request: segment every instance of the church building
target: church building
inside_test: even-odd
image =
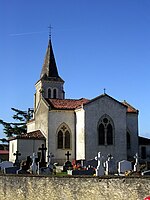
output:
[[[64,81],[59,74],[52,46],[51,38],[48,43],[46,54],[39,79],[35,85],[36,90],[34,98],[34,117],[27,125],[27,134],[24,136],[19,136],[14,140],[11,141],[10,145],[10,149],[15,146],[14,151],[17,150],[17,142],[26,141],[26,145],[22,146],[22,155],[27,156],[27,153],[32,155],[33,151],[37,153],[39,147],[43,142],[47,148],[47,152],[54,154],[53,161],[63,164],[66,159],[65,153],[69,150],[70,156],[70,160],[77,160],[84,159],[89,160],[95,158],[95,157],[99,151],[106,159],[108,154],[112,155],[115,162],[126,159],[131,160],[138,151],[139,146],[138,143],[138,110],[125,101],[121,102],[115,99],[104,92],[103,94],[92,99],[81,98],[81,99],[65,99]],[[13,160],[13,151],[10,155],[10,160]]]

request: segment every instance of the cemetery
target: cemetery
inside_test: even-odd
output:
[[[65,154],[66,158],[66,162],[61,166],[57,163],[53,163],[54,154],[47,152],[47,148],[43,144],[38,148],[41,153],[39,157],[38,152],[33,153],[33,155],[29,155],[26,160],[20,160],[21,152],[17,151],[14,154],[16,162],[4,161],[0,163],[1,174],[0,175],[0,183],[1,187],[0,198],[1,200],[10,198],[10,196],[15,195],[18,200],[31,199],[35,198],[40,200],[53,199],[106,199],[110,198],[120,200],[123,196],[127,199],[140,200],[149,195],[150,188],[149,184],[150,178],[147,168],[145,171],[141,171],[138,154],[134,155],[134,164],[126,160],[123,160],[118,163],[118,171],[115,171],[113,159],[113,155],[110,154],[105,158],[100,151],[92,160],[76,160],[70,161],[71,153],[67,150]]]
[[[26,160],[20,160],[21,152],[17,151],[13,155],[15,158],[15,162],[8,161],[4,161],[0,163],[1,174],[23,174],[38,175],[55,176],[62,173],[63,176],[86,176],[84,175],[100,177],[115,176],[141,176],[150,175],[150,170],[147,165],[140,164],[139,159],[138,153],[133,157],[133,161],[131,162],[127,160],[122,160],[118,162],[116,167],[113,155],[109,154],[105,158],[100,151],[93,159],[89,160],[70,160],[71,153],[68,151],[66,151],[65,156],[66,156],[66,160],[63,165],[59,165],[59,163],[54,163],[53,159],[55,156],[52,152],[48,152],[46,147],[43,143],[38,149],[39,151],[27,156]]]

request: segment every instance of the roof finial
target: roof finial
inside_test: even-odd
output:
[[[52,28],[51,23],[49,27],[48,26],[49,30],[49,40],[51,40],[51,35],[53,26]]]

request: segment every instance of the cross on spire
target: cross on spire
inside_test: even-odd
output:
[[[68,150],[66,154],[65,154],[67,158],[67,161],[69,161],[69,157],[71,154],[71,152],[70,154]]]
[[[49,30],[49,40],[51,40],[51,35],[53,26],[52,28],[51,23],[49,27],[48,26]]]
[[[104,88],[104,94],[106,94],[106,88]]]

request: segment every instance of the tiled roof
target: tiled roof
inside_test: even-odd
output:
[[[138,113],[138,110],[133,107],[128,103],[125,101],[121,102],[126,106],[127,106],[127,112],[130,113]]]
[[[73,99],[46,99],[46,100],[51,107],[55,109],[62,109],[73,110],[77,108],[80,108],[83,104],[88,102],[90,100],[82,98],[77,100]]]
[[[7,150],[0,150],[0,155],[9,154],[9,151]]]
[[[20,135],[15,137],[9,138],[9,140],[20,139],[44,139],[45,141],[45,138],[43,134],[42,134],[40,130],[38,130],[31,132],[22,134]]]

